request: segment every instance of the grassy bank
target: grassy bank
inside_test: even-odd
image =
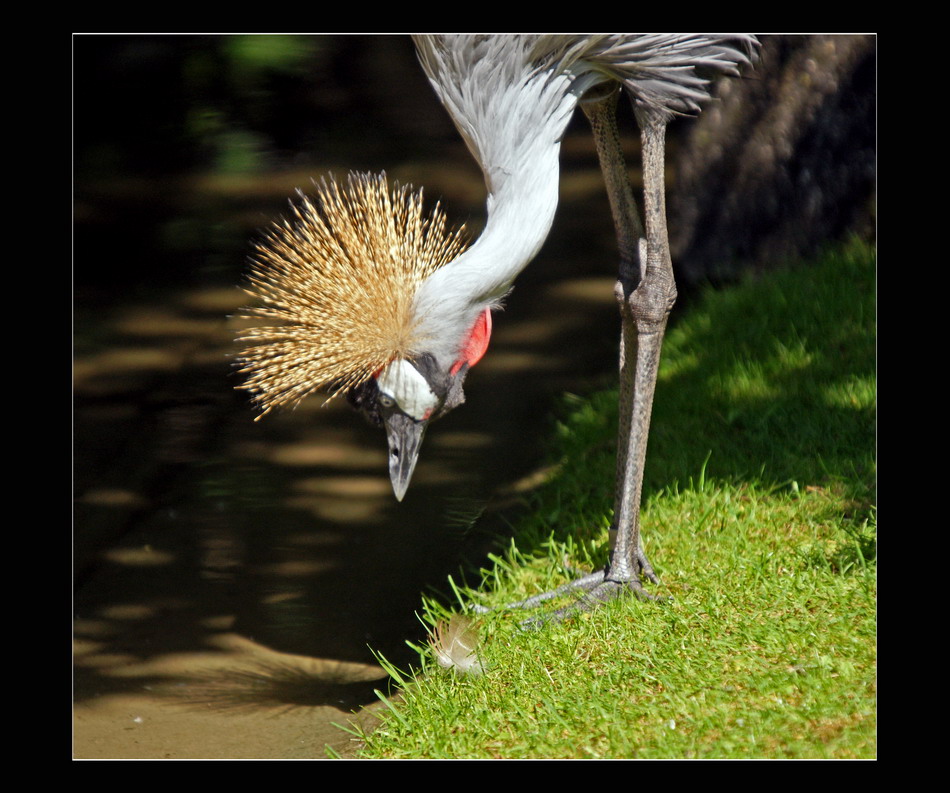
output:
[[[674,598],[669,604],[642,603],[630,597],[536,632],[518,627],[525,614],[502,610],[472,617],[482,675],[439,668],[429,648],[420,648],[420,667],[412,673],[391,669],[400,694],[365,741],[364,757],[591,758],[832,758],[876,756],[875,373],[874,251],[855,242],[810,264],[704,296],[668,334],[656,399],[645,483],[643,525],[646,550],[663,582],[651,591]],[[494,606],[542,591],[568,580],[565,564],[588,568],[606,563],[613,482],[616,393],[566,398],[556,441],[557,474],[534,494],[515,527],[512,543],[452,606],[427,601],[425,617],[432,625],[474,602]]]

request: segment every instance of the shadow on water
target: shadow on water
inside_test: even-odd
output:
[[[482,180],[401,39],[285,39],[268,52],[255,52],[247,39],[80,37],[75,46],[76,120],[74,395],[74,699],[74,752],[76,757],[322,757],[325,743],[346,754],[351,742],[331,723],[372,702],[387,684],[373,652],[405,665],[415,657],[405,644],[425,635],[416,614],[422,592],[441,587],[466,559],[479,559],[493,542],[485,521],[470,525],[499,488],[529,474],[544,461],[541,450],[554,397],[565,390],[587,390],[615,366],[617,322],[611,295],[615,244],[595,156],[582,120],[564,143],[564,192],[554,233],[497,318],[492,350],[467,381],[467,404],[433,428],[406,500],[396,504],[388,483],[384,437],[337,401],[324,406],[319,397],[257,423],[232,366],[243,296],[238,287],[252,235],[278,213],[295,188],[330,170],[389,168],[389,175],[421,185],[476,232],[485,201]]]

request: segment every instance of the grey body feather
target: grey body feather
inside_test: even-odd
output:
[[[739,64],[748,62],[758,44],[753,36],[740,35],[604,34],[589,36],[551,35],[446,35],[413,37],[421,63],[432,85],[483,172],[488,192],[486,228],[477,242],[453,262],[438,270],[423,283],[414,305],[429,346],[426,350],[446,365],[455,360],[459,346],[480,311],[501,301],[522,269],[534,258],[550,231],[557,205],[559,174],[558,158],[561,138],[583,94],[596,85],[610,81],[622,84],[638,111],[668,116],[699,111],[699,103],[708,97],[708,80],[697,72],[698,67],[713,74],[736,73]]]

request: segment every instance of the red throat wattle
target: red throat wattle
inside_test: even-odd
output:
[[[458,359],[451,368],[450,372],[453,376],[466,364],[470,367],[474,366],[483,356],[487,350],[492,329],[491,310],[486,308],[480,315],[472,327],[462,347],[461,353]]]

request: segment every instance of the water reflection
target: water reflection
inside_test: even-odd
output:
[[[387,476],[385,438],[337,401],[324,406],[318,397],[257,423],[232,366],[243,295],[238,286],[253,233],[278,213],[294,190],[330,170],[387,168],[391,176],[418,183],[455,218],[477,229],[484,199],[482,178],[428,88],[406,40],[361,37],[264,40],[194,37],[81,37],[76,40],[76,157],[74,387],[76,755],[81,756],[321,756],[323,741],[342,747],[350,740],[328,725],[353,708],[374,701],[381,674],[372,650],[402,664],[413,658],[405,639],[425,640],[416,615],[422,592],[445,586],[446,576],[489,548],[492,526],[481,517],[497,488],[530,475],[543,461],[539,448],[553,396],[568,388],[585,388],[613,366],[616,324],[611,295],[612,231],[599,180],[577,179],[564,195],[555,236],[522,279],[496,324],[492,350],[466,382],[467,404],[431,430],[411,489],[402,505],[393,500]],[[250,721],[245,734],[221,717],[238,711],[243,719],[266,715],[274,746],[266,747]],[[565,145],[575,173],[598,172],[593,151]],[[290,737],[319,723],[328,728],[318,741],[301,748]],[[583,228],[584,254],[571,250],[572,229]]]

